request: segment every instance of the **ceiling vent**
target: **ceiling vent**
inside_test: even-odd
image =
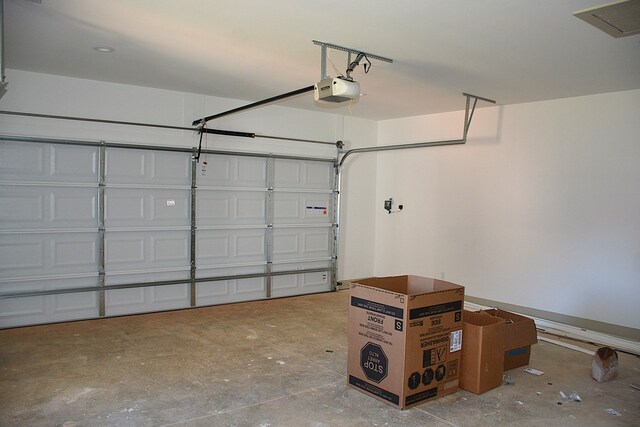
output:
[[[575,16],[616,38],[628,36],[640,33],[640,0],[625,0],[599,6],[574,13]]]

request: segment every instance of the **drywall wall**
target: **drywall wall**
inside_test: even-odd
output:
[[[245,104],[249,102],[150,88],[11,70],[7,70],[8,91],[0,100],[0,107],[4,110],[138,122],[165,124],[184,127],[190,127],[193,120]],[[1,115],[2,133],[65,137],[133,143],[192,147],[198,144],[198,133],[190,131],[176,131],[141,127],[16,117]],[[259,134],[335,142],[337,116],[330,114],[325,114],[283,107],[277,105],[248,111],[242,114],[228,116],[208,124],[212,128],[252,132]],[[331,145],[308,144],[266,139],[253,139],[208,135],[209,148],[242,151],[255,151],[326,157],[335,156],[335,147]]]
[[[640,317],[636,312],[640,302],[640,156],[640,90],[531,103],[483,108],[476,111],[467,145],[382,153],[377,155],[376,275],[410,273],[443,278],[466,285],[467,295],[639,329]],[[462,133],[463,111],[451,113],[384,121],[378,123],[378,144],[386,144],[458,138]],[[401,213],[388,215],[382,208],[383,200],[389,197],[405,205]]]
[[[7,70],[8,91],[0,100],[0,110],[94,118],[189,127],[193,120],[251,102],[185,93],[14,70]],[[211,128],[251,132],[261,135],[308,139],[332,142],[343,140],[348,148],[375,144],[376,125],[374,121],[296,109],[275,105],[231,115],[209,123]],[[186,147],[198,146],[198,136],[196,132],[60,120],[21,117],[0,114],[0,134],[33,136]],[[375,168],[375,158],[353,162],[345,182],[344,192],[355,200],[343,200],[346,207],[342,225],[351,232],[341,234],[342,244],[357,251],[341,251],[339,277],[353,277],[372,274],[373,269],[374,249],[373,244],[373,216],[369,213],[366,219],[359,218],[356,207],[373,205],[375,198],[375,187],[372,172]],[[298,155],[316,157],[336,157],[336,146],[259,138],[253,139],[207,135],[206,146],[211,149]]]
[[[371,153],[351,157],[342,165],[342,190],[339,257],[340,261],[339,272],[339,279],[352,279],[372,276],[374,272],[374,237],[376,198],[376,156]],[[345,143],[345,149],[349,149],[376,145],[377,136],[376,126],[370,126],[370,121],[348,117],[339,118],[344,121],[342,139]]]

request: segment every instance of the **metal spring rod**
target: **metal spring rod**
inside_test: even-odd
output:
[[[25,291],[0,293],[0,299],[4,299],[25,297],[73,293],[86,292],[98,292],[102,290],[106,291],[123,289],[186,284],[188,284],[193,280],[190,278],[183,279],[149,282],[106,285],[102,288],[98,286],[92,286],[72,288],[64,288],[48,290],[34,291]],[[293,270],[265,273],[253,273],[222,276],[205,277],[193,279],[196,283],[230,280],[236,280],[254,278],[280,276],[330,271],[331,267],[321,268]]]
[[[79,140],[71,140],[51,138],[28,137],[7,135],[0,135],[0,141],[30,142],[37,143],[45,143],[67,145],[92,146],[103,146],[113,148],[133,149],[193,153],[193,148],[137,144],[132,144]],[[225,150],[202,150],[201,153],[217,155],[230,155],[248,157],[270,158],[295,160],[329,162],[334,163],[336,158],[312,157],[302,156],[282,155],[267,153],[259,153]]]
[[[270,135],[262,135],[251,132],[245,132],[224,130],[207,128],[203,129],[192,127],[187,127],[168,125],[137,122],[122,121],[81,117],[44,114],[0,110],[0,114],[28,117],[65,120],[97,123],[123,125],[157,128],[164,129],[197,132],[203,131],[209,134],[250,138],[258,138],[284,140],[291,141],[312,143],[330,145],[335,145],[334,142],[323,141],[307,139],[283,137]],[[191,151],[190,149],[185,151]]]

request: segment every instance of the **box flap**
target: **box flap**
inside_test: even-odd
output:
[[[390,291],[407,295],[407,290],[408,276],[404,275],[404,276],[375,277],[372,277],[358,280],[356,284],[360,284]]]
[[[499,309],[488,309],[482,311],[491,315],[505,320],[505,351],[517,348],[528,346],[537,343],[537,333],[534,321],[527,317]]]
[[[498,323],[504,323],[503,319],[496,317],[482,311],[478,312],[463,310],[462,314],[462,318],[463,322],[468,324],[482,326],[486,326]]]
[[[374,277],[360,279],[355,283],[406,295],[418,295],[428,293],[458,289],[464,289],[463,286],[441,280],[418,276],[408,275],[398,276]]]

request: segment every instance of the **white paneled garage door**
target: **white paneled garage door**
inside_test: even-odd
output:
[[[327,291],[332,290],[335,280],[335,189],[334,160],[238,153],[205,153],[207,165],[194,162],[192,150],[143,147],[4,137],[0,141],[0,327],[7,327],[201,306]]]

